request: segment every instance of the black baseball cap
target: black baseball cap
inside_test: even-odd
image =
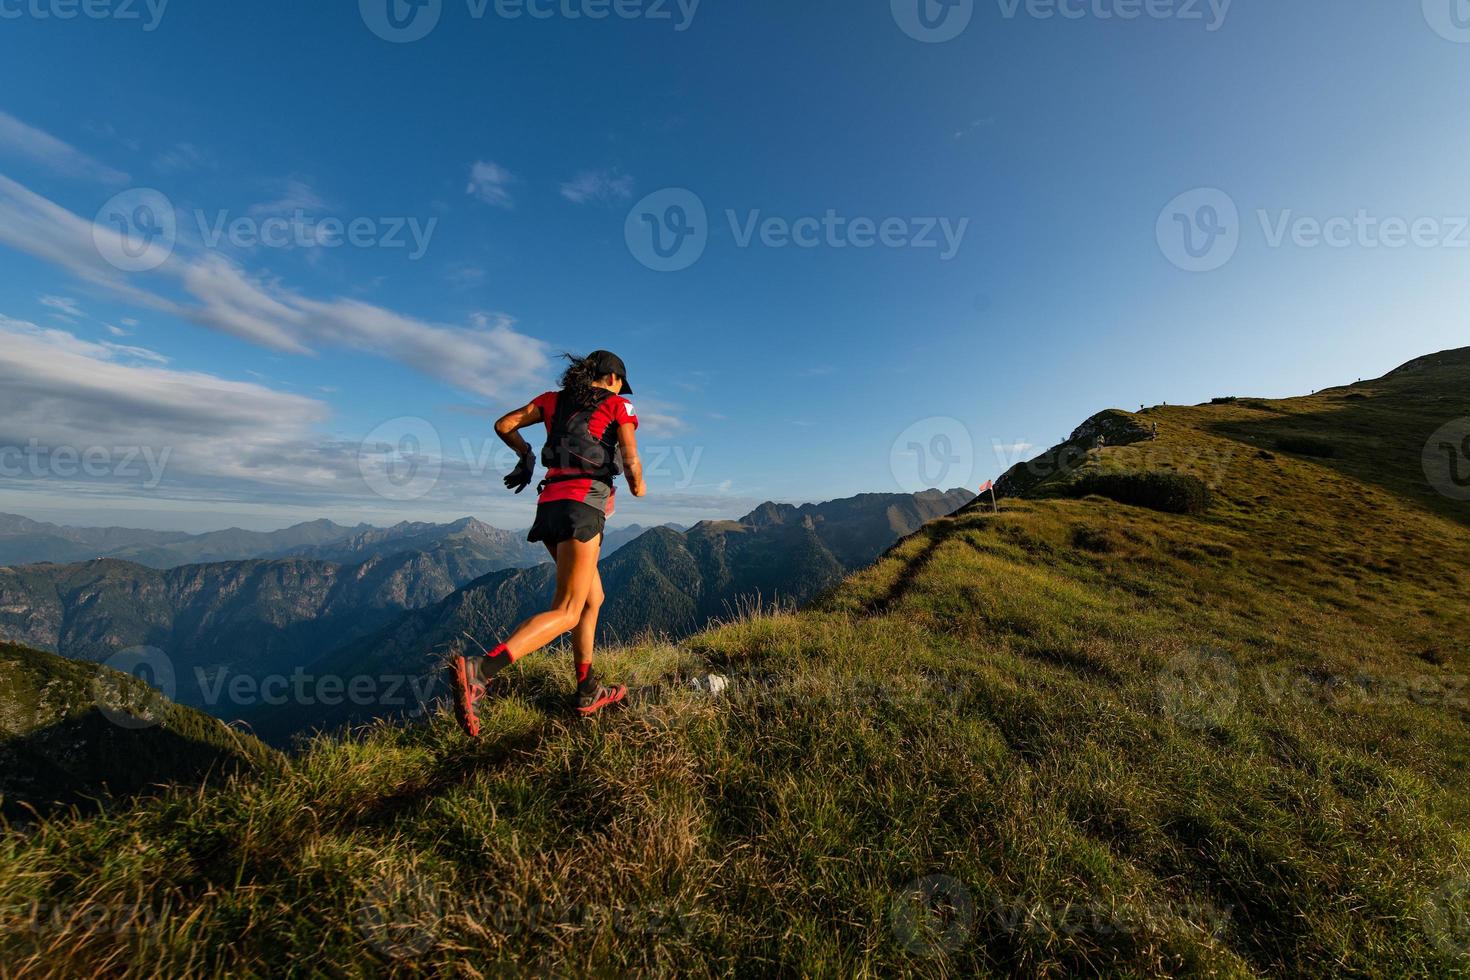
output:
[[[588,355],[588,360],[599,377],[610,375],[615,375],[623,379],[623,394],[634,394],[628,381],[627,370],[623,360],[615,354],[605,350],[597,350]]]

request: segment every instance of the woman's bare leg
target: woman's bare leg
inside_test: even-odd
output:
[[[600,609],[605,597],[600,577],[600,571],[594,569],[592,587],[586,601],[580,618],[572,634],[574,656],[579,680],[585,675],[584,667],[590,669],[594,655],[596,631]]]
[[[505,644],[511,659],[515,660],[542,648],[564,634],[576,628],[583,615],[595,585],[600,589],[597,565],[601,544],[601,537],[590,542],[566,541],[559,544],[555,552],[557,571],[557,590],[551,609],[528,620],[517,628]]]

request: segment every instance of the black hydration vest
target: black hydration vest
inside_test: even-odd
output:
[[[597,395],[589,407],[578,408],[565,390],[558,395],[557,404],[541,459],[548,470],[557,469],[577,471],[569,474],[548,476],[542,485],[588,478],[611,486],[614,477],[621,473],[616,441],[617,427],[609,424],[601,440],[594,439],[590,431],[590,422],[593,415],[613,393],[597,388]]]

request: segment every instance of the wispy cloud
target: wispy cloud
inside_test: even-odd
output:
[[[350,298],[314,299],[286,287],[276,280],[252,274],[235,261],[215,253],[187,256],[178,251],[166,258],[148,280],[172,279],[191,299],[180,302],[137,284],[138,278],[126,276],[104,260],[96,239],[119,239],[120,232],[86,220],[0,175],[0,242],[59,265],[83,280],[109,290],[127,300],[278,351],[309,356],[321,348],[345,348],[391,358],[427,376],[437,378],[465,392],[491,396],[545,374],[549,363],[544,343],[516,331],[509,317],[481,317],[464,326],[430,322]]]
[[[976,119],[971,121],[953,132],[953,138],[957,140],[962,139],[971,133],[982,128],[987,128],[994,125],[996,121],[994,116]]]
[[[103,164],[61,140],[24,123],[7,113],[0,111],[0,152],[28,159],[64,175],[98,181],[105,184],[118,185],[127,183],[129,175]]]
[[[460,262],[450,266],[444,273],[445,280],[453,287],[463,289],[483,284],[488,274],[484,268],[464,262]]]
[[[585,171],[561,185],[561,195],[569,201],[579,204],[592,203],[613,204],[625,201],[631,198],[635,184],[633,177],[614,171]]]
[[[46,295],[39,298],[40,304],[68,318],[82,318],[86,315],[82,310],[75,299]]]
[[[188,173],[215,166],[214,158],[206,151],[189,142],[179,142],[155,155],[153,163],[155,170],[162,174],[171,176]]]
[[[519,181],[514,175],[494,162],[480,161],[473,164],[467,189],[468,194],[487,204],[508,209],[514,206],[509,187]]]
[[[325,200],[310,183],[300,178],[292,177],[277,183],[274,199],[252,205],[249,209],[249,214],[253,217],[263,217],[275,215],[292,214],[298,211],[319,212],[326,210],[329,206]]]

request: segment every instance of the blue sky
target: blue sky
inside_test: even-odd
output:
[[[326,3],[93,0],[90,17],[65,0],[0,0],[0,453],[0,509],[53,520],[184,528],[273,527],[326,515],[345,522],[477,516],[507,528],[529,524],[530,501],[500,492],[491,420],[553,384],[556,353],[610,347],[629,362],[654,475],[649,499],[623,499],[614,524],[738,516],[763,499],[803,501],[940,483],[977,485],[1103,407],[1197,401],[1225,393],[1288,395],[1380,373],[1428,351],[1466,344],[1470,134],[1456,100],[1470,79],[1470,15],[1447,1],[1348,6],[1328,0],[1068,1],[959,0],[952,10],[921,0],[543,2],[443,0],[399,21],[429,32],[417,41],[387,40],[386,0]],[[661,272],[648,235],[680,248]]]

